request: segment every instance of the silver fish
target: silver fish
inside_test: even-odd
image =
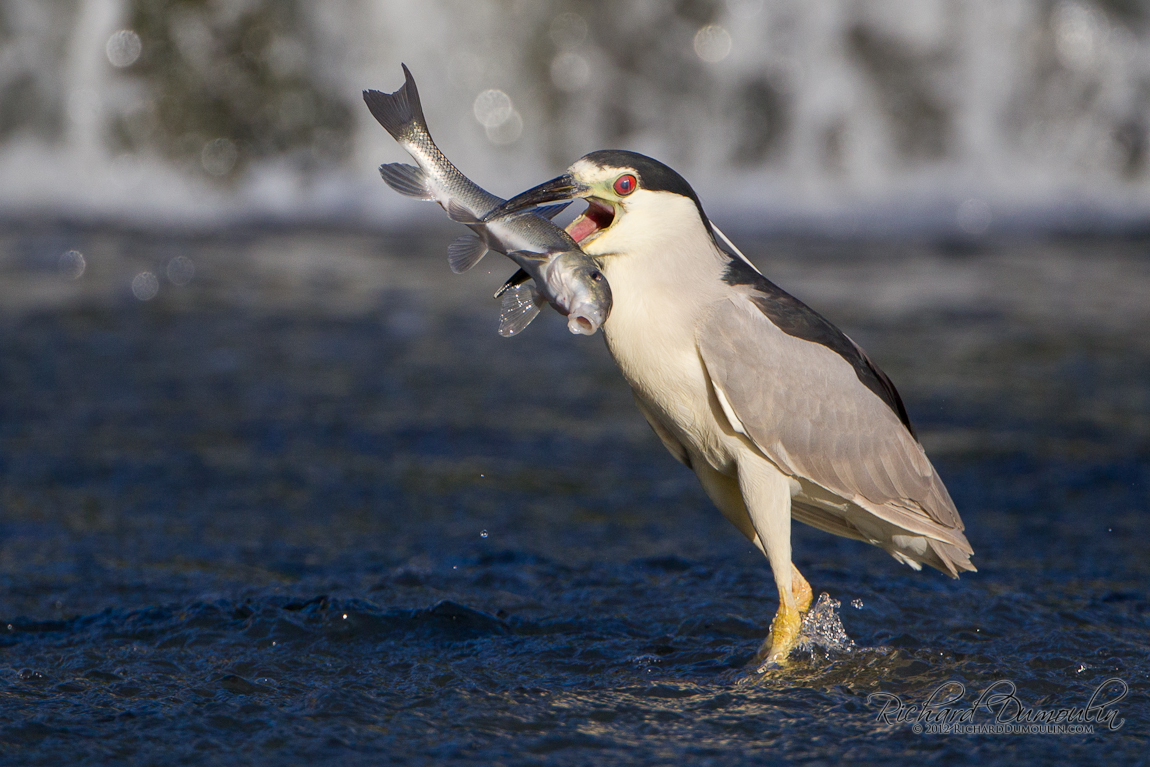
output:
[[[526,327],[547,302],[568,318],[570,332],[591,335],[604,323],[611,309],[610,287],[599,269],[567,233],[549,220],[567,204],[534,211],[512,213],[484,221],[485,217],[505,200],[484,190],[461,173],[434,144],[426,125],[414,80],[404,64],[405,84],[393,94],[365,89],[363,98],[374,117],[416,161],[418,167],[399,163],[383,164],[379,170],[385,182],[403,195],[439,202],[453,220],[466,224],[476,233],[459,239],[448,248],[449,265],[456,274],[469,270],[490,250],[503,253],[522,268],[495,296],[503,299],[499,334],[511,337]],[[526,285],[528,277],[535,285]]]
[[[608,317],[612,301],[609,284],[592,259],[580,250],[571,250],[541,258],[536,254],[523,251],[515,251],[507,255],[522,267],[494,296],[501,299],[499,335],[513,336],[525,328],[548,301],[568,318],[568,328],[573,333],[592,335]],[[546,285],[550,297],[542,295],[535,285]]]

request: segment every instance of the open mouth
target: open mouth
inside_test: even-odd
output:
[[[567,227],[568,234],[580,245],[589,240],[601,231],[611,225],[615,216],[615,212],[612,206],[600,202],[592,198],[588,198],[588,208]]]
[[[572,315],[568,322],[569,330],[574,334],[592,335],[598,327],[588,318],[581,315]]]

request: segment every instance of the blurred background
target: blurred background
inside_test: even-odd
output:
[[[375,167],[402,155],[361,105],[362,88],[397,89],[403,60],[417,76],[433,136],[465,172],[504,197],[552,174],[589,150],[607,147],[631,148],[665,160],[695,184],[719,224],[745,219],[773,229],[869,231],[926,227],[976,235],[1001,229],[1088,229],[1142,226],[1150,209],[1150,5],[1140,0],[738,0],[504,2],[349,0],[312,3],[295,0],[0,0],[0,216],[42,215],[180,223],[275,217],[383,223],[410,216],[408,204],[380,187]]]
[[[0,759],[24,764],[299,763],[517,764],[759,764],[774,760],[916,763],[1134,763],[1144,759],[1150,707],[1123,702],[1124,730],[1091,736],[931,737],[879,725],[866,696],[884,690],[918,703],[946,679],[978,691],[1009,678],[1027,705],[1082,707],[1105,679],[1150,679],[1150,560],[1145,556],[1150,512],[1150,3],[1131,0],[668,0],[529,2],[474,0],[0,0]],[[738,685],[776,607],[766,561],[709,504],[693,475],[669,456],[639,414],[600,337],[574,337],[550,310],[514,339],[498,337],[495,290],[515,267],[495,254],[462,277],[446,268],[446,246],[463,231],[436,206],[399,197],[379,180],[378,164],[408,159],[362,105],[361,89],[398,89],[403,61],[413,70],[433,136],[465,174],[504,197],[553,176],[586,151],[631,148],[667,161],[695,185],[710,216],[771,279],[843,328],[890,376],[966,523],[978,570],[958,581],[900,566],[877,548],[795,526],[794,559],[816,590],[831,593],[855,650],[838,655],[815,648],[785,673]]]

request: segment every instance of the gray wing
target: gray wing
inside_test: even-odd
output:
[[[962,531],[964,526],[946,490],[921,447],[888,404],[861,383],[851,365],[829,348],[783,333],[742,293],[719,302],[699,331],[697,344],[721,408],[735,430],[742,433],[768,458],[787,473],[810,481],[881,519],[906,530],[956,547],[966,554],[973,553]]]

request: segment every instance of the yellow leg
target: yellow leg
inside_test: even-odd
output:
[[[782,665],[798,642],[802,619],[808,610],[813,599],[812,588],[792,562],[791,567],[791,600],[786,599],[780,592],[780,606],[772,622],[770,632],[756,656],[756,660],[764,665],[769,664]]]
[[[746,464],[740,462],[738,477],[724,476],[700,459],[691,462],[707,494],[723,513],[767,558],[774,574],[779,594],[779,608],[771,625],[771,631],[756,656],[757,663],[782,664],[798,641],[802,619],[812,604],[813,593],[809,584],[790,560],[790,482],[772,464],[756,459]]]
[[[784,664],[799,638],[802,615],[795,609],[782,602],[772,622],[770,633],[760,651],[764,664]]]
[[[808,612],[813,598],[813,592],[809,584],[792,562],[792,590],[799,612],[804,615]]]

